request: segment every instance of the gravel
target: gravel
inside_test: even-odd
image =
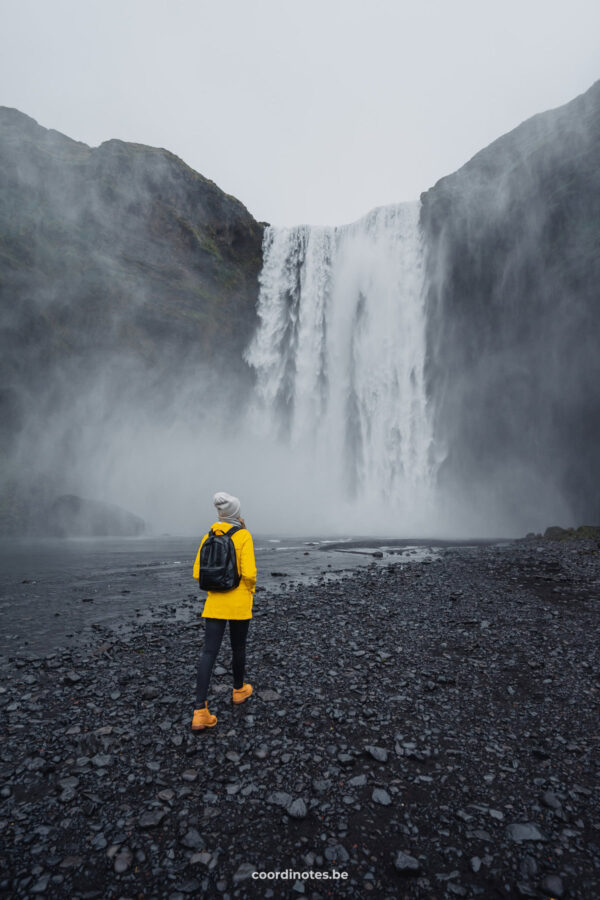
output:
[[[208,707],[218,715],[218,726],[199,734],[190,733],[196,663],[202,639],[201,620],[174,621],[169,611],[122,633],[98,626],[92,639],[47,654],[15,653],[3,668],[0,818],[0,896],[82,898],[221,896],[245,898],[280,895],[286,869],[285,895],[395,898],[498,897],[565,897],[583,900],[600,896],[599,716],[600,652],[597,636],[600,593],[600,553],[594,541],[555,542],[534,539],[487,546],[448,548],[431,560],[367,567],[338,578],[271,588],[258,593],[249,638],[247,678],[257,690],[244,705],[232,705],[227,641],[220,655],[222,673],[213,679]],[[301,875],[334,870],[349,877],[331,884]],[[251,873],[280,870],[280,880],[253,879]],[[188,584],[182,583],[181,605],[190,604]]]

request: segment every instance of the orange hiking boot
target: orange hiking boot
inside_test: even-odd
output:
[[[240,704],[244,702],[249,697],[250,697],[253,691],[252,684],[244,683],[241,689],[233,689],[232,695],[232,699],[234,704]]]
[[[215,726],[218,720],[215,715],[211,715],[207,707],[207,702],[203,708],[195,709],[193,714],[192,731],[198,731]]]

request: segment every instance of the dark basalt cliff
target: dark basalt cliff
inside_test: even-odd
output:
[[[89,349],[128,349],[151,361],[192,351],[212,359],[225,341],[233,356],[239,357],[254,323],[263,229],[241,204],[166,150],[111,140],[94,149],[40,126],[17,110],[0,108],[0,267],[2,308],[13,310],[11,325],[20,344],[26,332],[30,341],[44,344],[44,357]]]
[[[443,179],[422,196],[422,216],[427,250],[428,382],[436,405],[436,433],[448,450],[440,477],[475,495],[480,484],[494,482],[505,487],[501,503],[509,507],[541,504],[553,493],[562,497],[573,521],[600,520],[600,81],[587,92],[561,108],[535,116],[482,151],[457,172]]]
[[[166,150],[111,140],[94,149],[45,128],[15,109],[0,108],[0,415],[5,426],[0,444],[4,484],[0,489],[0,530],[14,531],[19,501],[7,499],[23,491],[14,484],[23,473],[14,462],[14,442],[27,424],[37,417],[39,433],[63,420],[75,397],[90,396],[87,413],[100,404],[92,394],[102,380],[104,404],[113,407],[135,384],[136,402],[165,407],[192,371],[209,370],[224,360],[229,375],[248,378],[242,352],[255,326],[263,229],[241,204]],[[37,432],[27,443],[39,440]]]

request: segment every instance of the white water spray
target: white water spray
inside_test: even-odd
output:
[[[352,225],[336,228],[268,228],[264,237],[264,260],[258,311],[260,326],[246,353],[247,362],[256,369],[257,381],[253,418],[273,441],[280,441],[294,457],[302,457],[327,486],[326,505],[355,509],[357,527],[372,528],[378,519],[382,527],[423,527],[429,519],[426,513],[434,478],[432,429],[424,383],[425,333],[423,282],[423,257],[418,203],[379,208]],[[301,497],[304,485],[296,486]]]

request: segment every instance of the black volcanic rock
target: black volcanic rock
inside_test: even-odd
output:
[[[552,492],[558,493],[574,521],[600,519],[600,315],[600,81],[588,91],[563,107],[537,115],[477,154],[470,162],[422,195],[422,221],[427,249],[428,385],[436,407],[436,434],[448,450],[441,477],[474,496],[482,483],[502,482],[502,500],[513,516],[515,509],[540,507]]]
[[[219,722],[209,733],[192,733],[193,678],[204,632],[198,601],[188,599],[186,581],[132,582],[150,618],[136,623],[117,602],[113,619],[86,629],[64,620],[74,612],[72,571],[58,564],[51,573],[65,629],[77,631],[69,648],[48,624],[49,598],[33,586],[26,602],[13,602],[0,688],[0,710],[3,720],[0,888],[6,897],[174,897],[179,893],[197,897],[263,898],[269,892],[251,876],[254,871],[343,872],[331,895],[342,898],[468,898],[560,897],[582,900],[600,897],[598,711],[600,652],[597,633],[600,556],[593,540],[543,541],[539,547],[521,542],[447,548],[432,562],[360,570],[324,585],[313,581],[284,591],[275,584],[256,601],[246,671],[257,690],[241,707],[230,703],[231,676],[211,680],[208,703]],[[88,560],[85,577],[106,602],[132,569],[129,549],[121,547],[109,565]],[[306,897],[328,896],[322,885],[294,876],[276,896],[295,896],[304,880]],[[41,653],[31,653],[31,618],[45,622]],[[560,575],[561,595],[544,586],[553,572]],[[159,696],[145,700],[144,687],[154,682],[162,687]],[[390,749],[385,763],[366,749]],[[230,665],[230,647],[222,645],[219,661]],[[280,696],[276,707],[263,699],[267,690]],[[354,757],[354,767],[339,766],[341,754]],[[438,690],[428,691],[429,679],[436,678]],[[543,677],[528,663],[543,665]],[[446,599],[459,594],[459,607]]]

